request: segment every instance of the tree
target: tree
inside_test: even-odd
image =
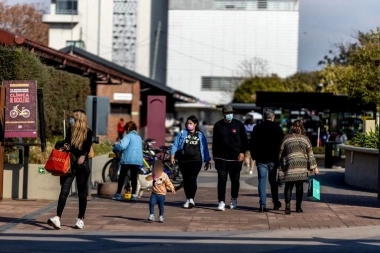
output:
[[[250,59],[245,59],[241,62],[238,64],[239,71],[238,75],[244,78],[252,78],[256,76],[258,76],[262,77],[267,75],[268,73],[268,64],[265,60],[258,57],[254,57]]]
[[[375,31],[371,31],[365,35],[365,40],[360,41],[360,45],[355,50],[351,52],[347,60],[346,66],[340,65],[332,65],[328,66],[322,71],[322,75],[325,87],[334,90],[344,90],[348,95],[356,100],[361,101],[362,104],[373,104],[380,105],[380,27]]]
[[[254,103],[256,100],[256,91],[286,91],[285,84],[281,78],[276,75],[266,77],[262,77],[256,76],[250,79],[248,79],[239,87],[235,90],[234,97],[234,102],[243,103]]]
[[[334,44],[335,50],[329,50],[328,54],[324,56],[323,60],[318,61],[318,65],[326,66],[330,66],[332,65],[336,66],[339,65],[346,66],[349,64],[349,60],[352,54],[359,48],[370,40],[370,36],[367,34],[359,31],[355,36],[353,36],[357,41],[353,43],[338,43]]]
[[[25,3],[23,4],[9,5],[6,0],[0,0],[0,28],[7,30],[18,35],[24,36],[29,39],[40,43],[44,45],[48,45],[48,36],[49,26],[41,22],[41,18],[43,13],[43,7],[41,4]]]
[[[234,101],[242,103],[254,103],[256,100],[256,92],[259,91],[291,92],[311,92],[315,91],[318,86],[319,82],[319,72],[299,72],[285,79],[282,79],[276,75],[262,77],[258,76],[245,80],[242,85],[238,87],[235,91],[234,96]]]
[[[315,71],[311,72],[299,72],[285,79],[285,86],[288,91],[299,92],[315,92],[320,82],[319,76],[319,72]]]

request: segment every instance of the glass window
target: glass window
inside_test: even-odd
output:
[[[56,14],[67,14],[74,15],[78,14],[78,1],[76,0],[56,0]]]
[[[78,40],[80,41],[66,41],[66,46],[74,46],[78,48],[80,48],[86,50],[86,46],[84,42],[85,41]]]
[[[243,79],[238,77],[202,77],[202,90],[205,91],[228,91],[232,89],[233,90],[240,85],[243,81]]]
[[[130,115],[131,111],[131,104],[127,104],[111,103],[110,106],[110,113],[113,114],[126,114]]]

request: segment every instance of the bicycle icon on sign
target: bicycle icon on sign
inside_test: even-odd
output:
[[[15,105],[17,106],[14,106],[12,110],[10,112],[10,117],[12,118],[16,118],[18,116],[23,116],[24,118],[28,118],[30,115],[30,110],[26,109],[24,108],[26,107],[22,107],[21,111],[18,107],[20,105]]]

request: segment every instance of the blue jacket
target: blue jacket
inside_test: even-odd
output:
[[[171,155],[175,155],[178,151],[183,149],[184,147],[185,141],[187,136],[189,132],[186,130],[181,130],[177,136],[172,146],[171,151]],[[200,144],[200,148],[202,160],[204,162],[209,162],[211,159],[209,153],[208,145],[207,140],[204,134],[200,131],[198,131],[198,136],[201,141]]]
[[[143,157],[142,140],[141,138],[136,131],[131,131],[121,139],[121,141],[113,146],[113,151],[116,152],[120,152],[122,153],[120,163],[123,164],[142,165],[143,163]]]

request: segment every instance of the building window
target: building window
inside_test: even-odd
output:
[[[202,91],[229,91],[233,90],[239,86],[243,81],[243,79],[238,77],[202,77]]]
[[[258,0],[257,5],[258,3],[257,7],[258,5],[258,9],[267,9],[268,5],[268,4],[267,0]]]
[[[110,106],[110,113],[113,114],[126,114],[130,115],[131,113],[131,104],[112,103],[111,103]]]
[[[73,46],[81,49],[86,50],[86,47],[84,41],[78,40],[80,41],[66,41],[66,46]]]
[[[56,14],[62,14],[77,15],[78,13],[78,1],[76,0],[56,0]]]

